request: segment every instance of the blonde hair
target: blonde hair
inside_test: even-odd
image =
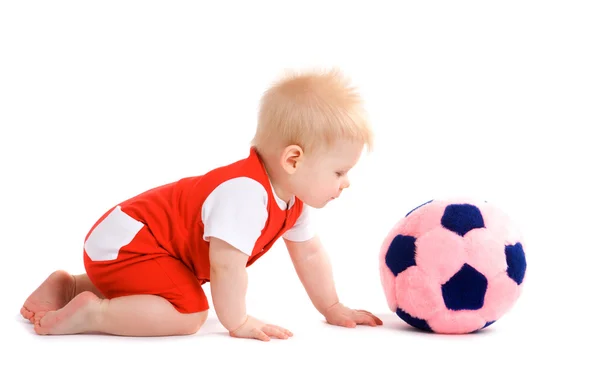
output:
[[[288,72],[265,92],[261,99],[256,132],[251,144],[260,152],[263,152],[295,144],[303,148],[304,153],[326,148],[340,139],[361,141],[371,152],[373,145],[373,134],[359,93],[341,73],[337,68],[329,71],[320,71],[314,70],[301,73]]]

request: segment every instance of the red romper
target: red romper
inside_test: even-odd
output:
[[[209,309],[208,300],[201,286],[210,281],[209,244],[206,238],[216,236],[229,242],[249,256],[248,267],[270,249],[278,238],[292,232],[305,207],[302,201],[296,199],[290,208],[283,208],[279,205],[266,171],[256,151],[252,148],[248,157],[233,163],[210,171],[203,175],[190,177],[146,191],[113,207],[96,222],[85,238],[84,251],[84,264],[90,280],[105,297],[112,298],[128,295],[149,294],[161,296],[170,301],[177,310],[183,313],[192,313]],[[296,234],[296,240],[303,240],[310,236]],[[236,194],[239,199],[227,199]]]

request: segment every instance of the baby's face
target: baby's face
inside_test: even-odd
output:
[[[334,199],[338,198],[343,190],[349,187],[350,183],[348,173],[355,165],[358,161],[364,148],[364,144],[355,142],[340,141],[326,150],[322,150],[317,153],[306,156],[294,178],[295,195],[311,207],[321,208]]]

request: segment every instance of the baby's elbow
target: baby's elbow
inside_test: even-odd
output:
[[[223,275],[230,274],[239,270],[240,268],[236,264],[228,262],[214,262],[214,261],[210,263],[211,276],[216,275]]]

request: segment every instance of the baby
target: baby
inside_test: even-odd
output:
[[[272,338],[286,339],[293,334],[283,327],[266,323],[248,314],[245,303],[248,277],[246,269],[271,248],[279,238],[283,239],[298,276],[313,304],[329,324],[346,327],[360,325],[381,325],[383,321],[367,311],[350,309],[339,302],[326,252],[312,227],[309,209],[324,207],[350,185],[348,173],[358,161],[365,146],[370,149],[373,139],[360,96],[336,70],[288,75],[274,84],[262,96],[256,132],[247,157],[198,176],[189,177],[151,189],[114,206],[101,216],[87,234],[83,247],[83,258],[86,274],[74,276],[62,270],[53,272],[25,301],[20,313],[33,324],[37,334],[101,333],[126,336],[159,336],[195,334],[207,319],[209,303],[201,285],[210,281],[213,305],[218,319],[232,337],[249,338],[268,341]]]

